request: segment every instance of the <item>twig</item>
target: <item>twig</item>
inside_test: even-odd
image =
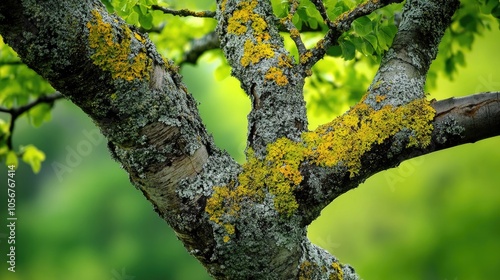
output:
[[[290,0],[291,7],[290,8],[289,14],[284,18],[281,21],[284,26],[288,31],[290,34],[291,39],[293,40],[298,50],[299,54],[299,55],[304,54],[307,50],[300,36],[300,32],[299,31],[293,23],[292,20],[293,17],[296,12],[299,5],[299,1],[295,0]]]
[[[327,33],[324,38],[317,43],[315,47],[311,49],[312,56],[303,66],[306,70],[311,68],[315,63],[324,57],[328,48],[336,44],[340,36],[345,32],[349,30],[353,21],[361,17],[371,13],[390,4],[402,2],[404,0],[387,0],[383,1],[379,0],[369,0],[342,14],[335,20]]]
[[[21,65],[23,64],[22,61],[18,60],[20,61],[15,60],[17,61],[4,61],[0,62],[0,66],[13,65]]]
[[[207,18],[214,18],[216,13],[213,11],[203,11],[199,12],[193,11],[186,9],[176,10],[156,5],[152,5],[152,9],[154,10],[158,10],[164,12],[165,14],[169,14],[177,16],[182,16],[186,17],[189,16]]]
[[[35,100],[25,105],[15,108],[10,108],[0,107],[0,112],[7,113],[11,115],[9,130],[9,135],[7,139],[7,145],[10,151],[12,149],[12,137],[15,126],[15,122],[19,116],[36,106],[43,103],[53,104],[55,101],[65,97],[59,92],[55,92],[54,94],[41,96]]]
[[[310,1],[314,4],[321,15],[323,19],[325,24],[331,29],[334,28],[333,22],[328,17],[326,9],[322,1],[323,0],[312,0]]]
[[[179,64],[181,65],[185,63],[190,63],[195,64],[199,57],[204,53],[209,50],[216,49],[220,47],[220,42],[216,33],[217,32],[210,32],[201,38],[192,40],[191,43],[191,49],[184,54],[182,60]]]

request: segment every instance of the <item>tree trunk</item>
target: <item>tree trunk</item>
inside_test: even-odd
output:
[[[195,101],[183,84],[175,66],[160,56],[148,37],[115,15],[110,15],[98,0],[40,1],[3,0],[0,4],[0,33],[26,64],[46,79],[59,91],[92,118],[107,139],[111,154],[129,173],[131,181],[153,205],[155,210],[174,230],[189,252],[199,260],[215,279],[358,279],[353,268],[340,262],[326,251],[310,243],[306,235],[308,226],[331,201],[377,172],[390,168],[409,158],[500,134],[500,93],[487,93],[463,98],[429,102],[425,100],[423,88],[427,71],[437,52],[437,46],[458,5],[458,1],[439,1],[407,0],[398,33],[365,97],[345,114],[313,131],[308,131],[303,89],[305,79],[310,73],[310,69],[349,27],[353,20],[395,1],[368,1],[328,25],[330,29],[322,43],[307,51],[295,37],[302,58],[296,63],[285,48],[269,1],[217,0],[218,35],[221,47],[242,87],[252,100],[252,110],[249,116],[247,163],[240,165],[225,152],[217,148],[200,119]]]

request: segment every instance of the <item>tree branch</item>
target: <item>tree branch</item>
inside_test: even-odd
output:
[[[488,138],[500,135],[500,92],[487,92],[458,98],[451,98],[435,102],[431,105],[436,109],[436,116],[434,122],[434,128],[433,141],[430,149],[426,150],[427,153],[467,143],[471,143]]]
[[[218,38],[216,32],[210,32],[201,38],[197,39],[191,41],[191,47],[183,56],[183,60],[178,64],[182,65],[186,63],[196,64],[199,57],[207,51],[220,48],[220,43]]]
[[[232,74],[240,80],[242,87],[251,98],[253,107],[248,117],[249,123],[248,147],[253,149],[258,156],[263,156],[267,145],[284,136],[296,140],[300,139],[300,134],[307,129],[307,122],[303,95],[304,75],[297,75],[293,63],[293,59],[284,46],[283,40],[278,31],[274,14],[269,0],[263,1],[248,0],[244,1],[226,0],[228,1],[219,1],[217,10],[219,22],[217,30],[225,54],[232,69]]]
[[[215,16],[215,12],[211,11],[203,11],[199,12],[193,11],[186,9],[176,10],[164,7],[162,7],[158,5],[152,5],[152,9],[161,11],[166,14],[171,14],[171,15],[187,17],[188,16],[198,17],[207,18],[214,18]]]
[[[320,166],[303,166],[302,173],[307,180],[298,196],[303,199],[299,205],[305,205],[306,224],[315,219],[321,210],[337,196],[356,186],[370,176],[377,172],[397,165],[404,159],[416,154],[420,154],[433,143],[430,131],[437,132],[443,129],[431,129],[429,121],[434,115],[430,106],[423,102],[425,97],[423,89],[426,72],[437,53],[438,45],[445,30],[450,24],[452,15],[458,7],[458,1],[447,2],[444,6],[442,1],[408,0],[405,5],[402,21],[393,44],[382,60],[381,65],[373,82],[363,100],[343,116],[326,125],[322,128],[340,132],[333,134],[313,132],[320,144],[328,137],[333,138],[323,145],[337,151],[333,154],[326,151],[323,156],[337,158],[333,161],[324,159],[318,162]],[[352,21],[356,14],[363,14],[387,3],[376,3],[369,0],[366,7],[359,7],[339,18],[336,23],[340,30],[348,27],[344,24]],[[354,131],[346,132],[350,137],[338,138],[346,126],[346,123],[356,123],[359,127],[352,127]],[[324,166],[329,166],[334,169],[325,169]],[[412,121],[404,124],[408,118]],[[323,152],[318,152],[320,159]]]
[[[349,138],[340,138],[331,141],[342,141],[335,147],[346,147],[352,157],[359,159],[355,172],[349,165],[349,160],[341,160],[329,167],[324,164],[319,165],[310,160],[302,163],[300,169],[304,179],[296,195],[305,218],[304,223],[308,224],[315,219],[323,208],[340,195],[357,186],[371,176],[379,172],[396,166],[405,160],[455,146],[473,142],[500,135],[500,92],[495,92],[478,94],[459,98],[452,98],[431,103],[434,112],[430,124],[432,128],[428,135],[429,142],[423,146],[413,146],[405,135],[405,127],[381,141],[377,140],[361,145],[368,145],[369,149],[359,155],[355,155],[360,147]],[[345,121],[353,116],[352,111],[345,114],[336,125],[328,125],[332,131],[342,134],[341,129],[338,125],[345,126]],[[365,122],[361,118],[359,125],[373,123],[373,118],[367,114]],[[421,117],[416,116],[417,112],[407,111],[407,118]],[[386,127],[391,126],[391,120],[386,120],[379,126]],[[359,129],[356,133],[366,134],[367,130]],[[375,137],[381,138],[383,134],[375,131]],[[327,133],[323,138],[330,137]],[[393,113],[398,109],[391,109]],[[419,121],[412,118],[412,122]],[[340,152],[337,148],[336,155]],[[370,139],[363,135],[364,139]]]
[[[438,46],[445,31],[451,21],[451,17],[459,6],[459,0],[447,1],[445,6],[442,1],[410,0],[405,4],[399,29],[394,39],[393,44],[383,58],[379,69],[369,89],[370,94],[365,101],[375,108],[379,108],[387,104],[398,106],[424,96],[424,87],[428,70],[438,51]],[[381,98],[385,99],[380,102],[375,101]],[[423,24],[414,24],[420,22]]]
[[[2,66],[17,65],[21,65],[23,64],[22,61],[4,61],[0,62],[0,67]]]
[[[289,13],[287,17],[283,18],[281,22],[286,29],[291,35],[291,38],[294,42],[297,48],[299,55],[303,55],[307,50],[300,36],[300,32],[299,31],[294,24],[293,25],[292,19],[296,12],[299,5],[299,1],[297,0],[293,0],[292,2],[291,0],[291,5]]]

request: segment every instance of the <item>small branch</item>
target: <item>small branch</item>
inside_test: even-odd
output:
[[[200,56],[207,51],[220,48],[220,42],[216,33],[217,32],[210,32],[201,38],[195,39],[191,42],[191,49],[184,54],[182,60],[179,64],[181,65],[187,63],[195,64]]]
[[[434,126],[442,129],[436,129],[433,137],[434,141],[435,151],[453,146],[468,143],[472,143],[484,139],[500,135],[500,92],[485,92],[459,98],[451,98],[435,102],[431,105],[436,109],[436,114]]]
[[[11,115],[9,130],[10,133],[7,139],[7,145],[10,150],[12,150],[12,140],[13,132],[15,127],[15,123],[18,117],[32,108],[40,104],[44,103],[53,104],[57,100],[65,97],[59,92],[55,92],[54,94],[41,96],[35,100],[27,104],[20,107],[14,108],[10,108],[0,107],[0,112],[7,113]]]
[[[451,19],[454,13],[459,7],[460,2],[457,0],[447,1],[445,6],[440,0],[407,0],[404,7],[401,22],[390,49],[384,54],[379,68],[369,89],[370,93],[366,101],[375,108],[390,104],[394,106],[402,105],[415,99],[424,97],[424,87],[428,70],[438,51],[438,47],[442,37],[451,23]],[[376,102],[376,98],[384,98],[383,102]]]
[[[293,17],[296,12],[299,5],[299,1],[295,0],[290,0],[291,4],[290,12],[289,13],[286,17],[282,19],[282,23],[283,25],[290,34],[291,39],[293,40],[298,50],[299,54],[300,55],[304,54],[307,50],[300,36],[300,32],[299,31],[293,23],[292,20]]]
[[[185,17],[189,16],[205,18],[214,18],[215,16],[215,12],[211,11],[203,11],[199,12],[193,11],[186,9],[176,10],[159,6],[157,5],[153,5],[152,8],[154,10],[158,10],[164,12],[165,14],[169,14],[177,16],[181,16]]]
[[[61,93],[57,92],[55,92],[54,94],[41,96],[35,100],[27,104],[20,107],[14,108],[10,108],[0,107],[0,112],[3,112],[8,113],[14,116],[18,116],[29,110],[35,106],[43,103],[47,103],[51,104],[56,100],[64,98],[64,97]]]
[[[304,65],[305,69],[309,69],[317,62],[324,57],[328,48],[337,44],[340,36],[351,28],[351,24],[356,19],[371,13],[390,4],[403,2],[400,0],[388,0],[384,1],[374,0],[369,0],[344,13],[337,18],[332,24],[328,24],[330,29],[322,40],[319,41],[315,47],[311,49],[312,56]],[[316,0],[312,2],[319,2],[319,1]],[[319,10],[322,15],[324,14]]]
[[[139,27],[140,32],[143,33],[160,33],[164,30],[165,26],[165,25],[163,22],[161,25],[157,26],[153,26],[152,28],[148,29],[142,28],[144,27]]]
[[[484,139],[500,136],[500,92],[490,92],[477,94],[459,98],[451,98],[445,100],[430,102],[436,112],[432,121],[432,131],[429,144],[425,147],[410,147],[401,144],[401,139],[396,135],[382,142],[371,145],[370,149],[360,157],[361,165],[359,173],[354,176],[350,175],[342,163],[331,168],[305,163],[301,164],[301,173],[307,180],[303,182],[297,196],[306,218],[304,223],[308,224],[318,216],[323,208],[340,195],[354,188],[371,176],[381,171],[398,166],[402,162],[409,159],[464,144],[476,142]]]
[[[21,65],[23,64],[22,61],[18,60],[20,61],[6,61],[0,62],[0,66],[16,65]]]
[[[331,29],[335,28],[335,26],[331,20],[329,18],[327,14],[327,12],[322,0],[312,0],[310,1],[314,4],[321,15],[323,19],[325,24]]]

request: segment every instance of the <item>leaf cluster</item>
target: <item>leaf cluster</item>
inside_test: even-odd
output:
[[[18,157],[30,165],[35,173],[39,172],[41,167],[41,163],[45,158],[44,153],[31,144],[24,146],[15,147],[12,143],[13,132],[16,121],[20,118],[26,118],[31,125],[38,128],[44,122],[50,121],[52,105],[51,103],[40,103],[23,112],[18,109],[42,97],[55,92],[51,85],[21,62],[16,53],[8,46],[3,41],[0,36],[0,110],[2,113],[0,119],[0,160],[5,161],[6,165],[13,165],[18,166]]]

